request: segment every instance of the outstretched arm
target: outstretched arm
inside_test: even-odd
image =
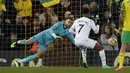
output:
[[[119,18],[119,30],[120,34],[122,31],[124,19],[124,15],[125,9],[124,2],[122,2],[120,13]]]
[[[97,34],[99,31],[99,25],[95,25],[95,22],[93,21],[91,21],[91,27],[95,34]]]
[[[74,35],[77,33],[73,30],[75,29],[70,28],[69,31],[70,32]]]
[[[73,35],[68,31],[66,31],[65,34],[71,41],[75,46],[75,43]]]
[[[74,36],[76,34],[75,30],[76,20],[69,30],[69,32],[71,32]]]

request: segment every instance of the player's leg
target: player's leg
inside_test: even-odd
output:
[[[126,48],[130,46],[127,44],[130,44],[130,37],[129,39],[130,35],[130,31],[124,31],[123,29],[122,34],[121,38],[122,36],[121,41],[122,42],[121,49],[119,55],[119,67],[115,70],[123,70],[123,66],[125,55]]]
[[[119,67],[115,70],[123,70],[123,66],[125,55],[125,49],[127,48],[127,44],[123,44],[122,43],[121,48],[119,55]]]
[[[24,39],[25,40],[19,40],[13,43],[12,43],[10,47],[13,48],[14,48],[16,44],[24,44],[28,45],[33,43],[36,42],[40,43],[42,40],[42,35],[44,35],[44,32],[40,32],[42,33],[39,33],[35,35],[34,36],[29,38],[28,40]]]
[[[83,63],[87,63],[86,59],[86,55],[87,51],[86,48],[82,48],[81,51],[82,55]]]
[[[28,45],[33,43],[33,37],[29,38],[28,40],[24,39],[25,40],[19,40],[13,43],[12,43],[10,47],[13,48],[14,48],[16,44],[27,44]]]
[[[88,68],[87,60],[86,59],[87,49],[85,48],[81,48],[82,59],[84,68]]]
[[[39,49],[38,49],[37,53],[33,55],[31,55],[26,58],[22,59],[17,62],[21,63],[28,62],[41,56],[42,53],[43,55],[43,51]]]
[[[86,43],[84,40],[83,44],[84,42],[84,45],[87,45],[84,47],[93,48],[94,48],[99,51],[99,53],[101,60],[102,64],[102,68],[110,68],[110,67],[106,65],[106,59],[105,52],[103,46],[102,46],[96,41],[92,39],[89,39],[89,37],[86,41]]]
[[[102,68],[110,68],[106,63],[106,58],[105,51],[102,45],[101,46],[98,42],[96,43],[94,48],[99,51],[99,55],[101,59],[102,64]]]
[[[86,40],[85,42],[83,38],[83,40],[81,39],[75,39],[75,45],[81,49],[82,59],[84,68],[88,68],[87,61],[86,60],[86,56],[87,50],[85,46],[86,46]]]
[[[22,67],[22,63],[29,62],[32,60],[33,60],[40,57],[41,55],[42,53],[43,55],[43,51],[39,49],[38,49],[37,53],[33,55],[31,55],[25,58],[15,62],[16,67]]]
[[[29,62],[30,61],[40,57],[44,52],[46,50],[47,46],[42,45],[44,44],[39,44],[38,48],[39,48],[36,54],[28,56],[28,57],[20,60],[16,62],[15,61],[16,67],[20,67],[21,65],[21,63]]]
[[[16,67],[21,67],[21,64],[26,62],[30,62],[30,61],[35,59],[41,56],[42,53],[43,55],[43,51],[39,49],[38,49],[37,53],[33,55],[31,55],[25,58],[15,62]]]

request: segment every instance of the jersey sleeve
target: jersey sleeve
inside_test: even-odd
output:
[[[74,37],[73,36],[69,31],[68,29],[65,33],[66,36],[70,39],[73,44],[75,44]]]
[[[75,21],[69,30],[69,32],[70,32],[75,35],[76,34],[75,29],[75,27],[76,21]]]
[[[90,25],[92,29],[94,32],[95,33],[97,34],[99,31],[99,25],[95,25],[95,23],[92,19],[90,22]]]

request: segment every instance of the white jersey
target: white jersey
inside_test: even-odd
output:
[[[96,26],[93,20],[90,19],[86,17],[82,17],[74,21],[74,24],[71,26],[70,31],[71,32],[75,32],[75,38],[80,39],[87,39],[89,36],[91,28],[96,34],[99,32],[99,26],[98,25]]]

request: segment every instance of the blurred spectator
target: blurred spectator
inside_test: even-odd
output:
[[[73,14],[69,11],[66,11],[64,15],[64,20],[68,18],[70,18],[74,20],[75,18]]]
[[[2,16],[1,14],[0,16],[0,36],[1,44],[3,43],[2,39],[3,40],[2,38],[4,38],[4,34],[2,28]],[[0,15],[2,10],[0,9],[1,10],[0,13]]]
[[[3,37],[4,35],[4,33],[2,33],[2,28],[1,30],[2,26],[2,20],[0,16],[0,37]]]
[[[17,15],[24,17],[23,18],[23,24],[26,25],[26,24],[29,25],[31,20],[32,14],[32,1],[30,0],[14,0],[14,6],[17,11]]]
[[[113,26],[110,24],[106,24],[108,25],[103,25],[101,37],[100,35],[100,41],[103,46],[105,50],[110,51],[118,51],[119,50],[118,47],[118,41],[116,45],[112,46],[108,44],[108,40],[111,38],[113,38],[117,39],[117,37],[114,32]]]
[[[69,16],[68,17],[72,19],[74,22],[75,18],[73,14],[69,14]]]
[[[0,0],[0,9],[3,9],[1,10],[6,11],[5,2],[5,0]]]
[[[5,50],[13,50],[10,48],[10,44],[16,41],[17,41],[17,33],[13,31],[11,33],[10,31],[10,36],[7,38],[6,39],[4,43],[4,47],[3,45],[4,49]]]
[[[64,15],[65,20],[66,19],[70,16],[69,15],[73,14],[69,11],[66,11]]]
[[[113,20],[115,24],[118,24],[119,16],[118,18],[119,12],[119,7],[118,9],[119,5],[118,7],[115,1],[116,0],[106,0],[106,5],[104,7],[104,11],[109,11],[111,14]]]
[[[3,48],[3,45],[5,41],[4,35],[1,30],[1,26],[0,29],[0,50],[4,49]]]
[[[54,12],[53,8],[51,7],[45,8],[45,12],[44,10],[41,14],[39,13],[37,13],[34,15],[39,17],[40,24],[41,23],[44,27],[45,25],[45,29],[49,28],[50,26],[54,24],[58,21],[58,17]]]
[[[36,34],[40,32],[40,24],[39,17],[37,16],[35,16],[33,23],[34,27],[33,25],[33,30],[34,34]]]
[[[90,7],[90,17],[93,21],[94,20],[95,23],[97,24],[101,24],[100,18],[99,15],[100,14],[99,11],[99,7],[96,1],[91,1],[90,4],[89,9]]]
[[[60,2],[63,7],[68,7],[70,4],[70,0],[61,0],[61,2]]]
[[[2,17],[0,15],[0,28],[2,24]]]
[[[68,18],[70,18],[74,20],[75,18],[73,14],[69,11],[66,11],[64,15],[64,19],[62,21]]]
[[[22,17],[32,16],[32,4],[31,0],[14,0],[14,6],[17,11],[17,15],[24,16]]]
[[[3,14],[2,16],[4,10],[6,13],[5,1],[6,0],[0,0],[0,27],[3,20]]]
[[[62,21],[64,19],[64,15],[66,11],[70,11],[73,13],[71,14],[75,14],[73,15],[77,18],[81,16],[81,12],[80,14],[81,10],[80,12],[81,8],[80,5],[81,7],[81,1],[79,0],[61,0],[60,3],[54,6],[54,10],[58,16],[59,21]]]
[[[10,35],[11,43],[18,41],[17,40],[17,33],[15,32],[11,32]]]
[[[40,21],[44,21],[45,23],[44,27],[45,27],[46,30],[47,28],[51,27],[54,24],[58,21],[58,16],[55,14],[52,7],[51,7],[45,9],[45,13],[42,16],[44,15],[45,16],[45,19],[43,17],[41,17],[41,15],[39,16],[40,17]],[[40,23],[42,23],[40,22]],[[42,18],[43,18],[43,19]]]
[[[0,37],[4,37],[4,32],[3,34],[0,26]]]
[[[46,20],[45,16],[45,12],[44,12],[40,14],[37,13],[38,16],[39,14],[39,19],[41,24],[44,26],[45,24],[45,20]]]
[[[0,17],[2,17],[2,13],[3,13],[2,9],[0,9]]]
[[[102,19],[102,24],[109,23],[113,22],[112,21],[112,16],[111,12],[107,11],[104,12],[104,17]]]
[[[15,7],[14,9],[13,1],[15,0],[3,0],[5,1],[6,11],[5,13],[4,11],[4,19],[3,17],[4,22],[2,23],[10,23],[8,24],[12,23],[10,24],[15,24],[16,12]]]
[[[54,12],[52,7],[46,8],[46,14],[45,13],[46,21],[48,23],[52,25],[55,24],[58,21],[58,16]],[[49,20],[51,20],[49,21]],[[50,23],[49,23],[50,22]]]
[[[23,25],[23,20],[22,16],[18,15],[16,17],[16,25]]]
[[[26,25],[24,26],[29,25],[30,25],[30,22],[28,18],[23,18],[23,25]]]

